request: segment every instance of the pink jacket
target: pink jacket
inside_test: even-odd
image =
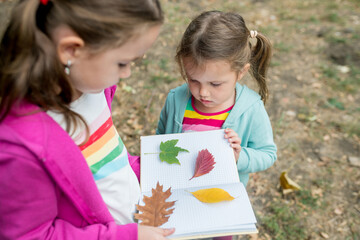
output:
[[[84,239],[88,240],[95,239],[121,239],[130,240],[137,239],[137,224],[116,225],[105,204],[97,188],[90,170],[81,152],[66,132],[50,117],[36,106],[28,103],[24,103],[10,113],[0,125],[0,239]],[[112,99],[117,86],[104,90],[110,109]],[[139,175],[139,159],[130,157],[130,163],[138,177]],[[15,113],[28,113],[35,111],[39,112],[26,115]]]

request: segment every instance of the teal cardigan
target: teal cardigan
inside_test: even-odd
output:
[[[230,128],[236,131],[241,141],[241,151],[237,162],[237,166],[240,180],[246,187],[249,177],[249,173],[252,173],[264,170],[273,165],[277,157],[277,148],[273,140],[273,134],[271,124],[263,103],[259,95],[255,92],[247,87],[236,83],[236,101],[234,106],[221,128]],[[184,114],[188,100],[191,94],[186,83],[183,85],[171,90],[167,97],[165,105],[162,110],[156,133],[159,134],[181,133]]]

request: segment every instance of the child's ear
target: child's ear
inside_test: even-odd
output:
[[[243,76],[247,73],[250,68],[250,64],[248,62],[239,73],[238,75],[238,79],[237,79],[238,81],[242,79]]]
[[[65,65],[66,65],[69,60],[73,62],[74,62],[77,57],[79,56],[80,52],[84,46],[84,41],[76,34],[71,30],[67,28],[60,28],[56,34],[57,37],[56,42],[56,46],[58,55],[61,62]]]

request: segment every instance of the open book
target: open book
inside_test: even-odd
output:
[[[141,136],[141,165],[140,182],[142,194],[140,200],[139,205],[144,205],[143,196],[151,197],[152,193],[151,190],[156,188],[157,182],[163,186],[164,191],[171,187],[171,195],[166,201],[176,201],[174,207],[175,208],[168,221],[161,226],[161,228],[176,228],[175,233],[167,238],[172,239],[191,239],[220,236],[246,234],[253,233],[257,233],[255,216],[246,191],[243,185],[239,180],[236,164],[233,151],[228,142],[224,137],[224,130],[215,130],[213,131],[184,133],[147,136]],[[200,201],[190,193],[205,188],[220,188],[226,191],[236,199],[229,201],[225,201],[214,203],[205,203]],[[190,152],[179,152],[177,158],[181,164],[171,164],[160,160],[159,154],[151,154],[160,152],[160,144],[169,140],[173,140],[178,139],[176,146],[189,151]],[[194,175],[196,159],[199,151],[206,149],[214,156],[215,163],[214,167],[209,173],[189,180]]]

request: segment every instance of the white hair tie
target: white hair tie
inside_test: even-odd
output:
[[[250,33],[250,37],[252,38],[256,38],[258,33],[257,32],[256,30],[251,30]]]

